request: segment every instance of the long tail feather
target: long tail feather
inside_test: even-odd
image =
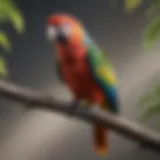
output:
[[[108,136],[109,129],[105,128],[102,126],[96,123],[95,123],[93,127],[94,141],[95,153],[96,151],[97,155],[102,156],[107,156],[109,148],[109,134]],[[106,101],[104,101],[100,106],[102,110],[107,111],[108,109],[107,104],[106,106]]]
[[[93,128],[94,130],[93,132],[94,136],[93,134],[94,138],[94,142],[95,152],[98,154],[96,155],[102,156],[106,156],[108,153],[109,144],[108,143],[108,129],[107,129],[102,126],[98,124],[96,124],[92,127],[95,127]]]

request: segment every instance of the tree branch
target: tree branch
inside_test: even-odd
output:
[[[159,134],[148,129],[143,126],[139,125],[136,124],[128,120],[116,115],[114,115],[110,113],[106,113],[97,108],[93,108],[89,110],[85,110],[84,108],[79,108],[72,116],[88,122],[93,122],[91,123],[97,122],[101,124],[105,127],[109,127],[116,132],[124,136],[140,143],[145,144],[145,147],[157,152],[160,153],[160,136]],[[27,104],[32,108],[39,107],[37,108],[47,109],[47,110],[59,112],[70,116],[69,111],[70,105],[65,102],[59,102],[56,100],[50,95],[46,93],[41,93],[37,91],[10,83],[11,82],[6,82],[1,80],[0,83],[0,96],[11,99],[11,100],[23,103],[23,104]]]

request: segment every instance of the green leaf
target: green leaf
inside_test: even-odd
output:
[[[157,115],[160,114],[160,101],[156,103],[149,106],[148,109],[147,109],[143,112],[141,116],[142,116],[143,119],[147,119],[152,118],[152,117]]]
[[[146,12],[146,15],[149,17],[151,17],[155,16],[160,13],[160,0],[155,0],[153,1],[152,2],[152,3],[149,7]]]
[[[137,8],[142,4],[143,0],[124,0],[124,6],[125,10],[127,13],[131,13],[133,10]]]
[[[0,14],[0,23],[2,23],[6,22],[6,18],[7,19],[5,15],[1,13]]]
[[[4,48],[6,51],[10,51],[11,49],[10,41],[9,41],[5,32],[1,31],[0,32],[0,46]]]
[[[156,84],[158,85],[155,85],[151,92],[148,93],[143,96],[140,100],[138,105],[142,111],[141,118],[144,119],[148,119],[152,117],[158,115],[156,114],[160,114],[160,84]]]
[[[9,13],[10,15],[10,11],[15,8],[15,7],[12,2],[13,1],[4,0],[0,0],[0,16],[3,17],[8,18],[6,17]]]
[[[12,24],[16,30],[18,34],[19,33],[20,34],[24,32],[24,22],[21,12],[18,10],[16,9],[12,11],[9,16],[12,23]]]
[[[143,44],[144,48],[149,48],[153,46],[158,40],[160,37],[160,15],[158,16],[149,23],[151,24],[149,24],[144,32],[143,40]]]
[[[3,57],[0,57],[0,76],[6,77],[7,75],[8,77],[8,72],[6,63]]]
[[[154,89],[150,92],[146,94],[141,98],[140,99],[138,103],[138,106],[141,108],[145,108],[143,107],[147,106],[148,103],[151,103],[160,99],[160,86],[157,86],[156,84],[155,88],[152,88]]]
[[[17,7],[15,3],[11,0],[1,0],[0,3],[0,19],[2,22],[6,21],[6,22],[10,21],[17,32],[17,33],[21,34],[19,33],[23,33],[24,29],[24,19],[21,12],[20,11]]]
[[[146,97],[143,97],[143,99],[141,99],[141,101],[139,102],[138,106],[140,109],[144,109],[148,107],[148,105],[152,104],[158,101],[159,101],[159,96],[158,95],[156,95],[152,97],[149,97],[149,94],[148,97],[147,96]],[[146,99],[145,99],[146,98]]]

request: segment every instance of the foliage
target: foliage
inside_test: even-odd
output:
[[[160,41],[160,0],[154,0],[151,5],[146,12],[148,17],[152,19],[149,23],[144,32],[143,37],[143,46],[146,48],[150,48],[154,46],[159,39]],[[141,106],[144,106],[144,110],[142,114],[142,117],[146,119],[150,118],[157,115],[160,115],[160,83],[154,88],[153,89],[151,93],[146,93],[142,98],[140,101]]]
[[[157,41],[158,42],[159,39],[160,41],[160,0],[153,0],[146,13],[147,17],[151,19],[151,20],[146,28],[144,32],[143,39],[143,45],[146,49],[147,48],[153,47],[154,43],[155,45]]]
[[[0,44],[6,51],[10,51],[11,48],[10,43],[10,42],[7,37],[6,33],[4,31],[0,31]]]
[[[19,34],[23,33],[24,29],[24,20],[22,15],[16,4],[11,0],[0,0],[0,23],[1,25],[5,23],[11,23],[14,28],[18,34]],[[4,30],[0,30],[0,45],[5,51],[9,52],[11,49],[11,45],[7,35]],[[0,76],[4,76],[8,75],[5,61],[5,60],[1,53],[0,58]]]
[[[152,23],[149,23],[144,33],[143,40],[143,44],[145,48],[148,48],[153,46],[160,38],[160,15],[156,15],[155,18],[150,22]]]
[[[160,84],[159,84],[155,86],[150,92],[145,94],[140,100],[139,102],[139,106],[141,106],[142,112],[142,118],[147,119],[160,114]]]
[[[150,4],[146,11],[146,15],[149,19],[150,20],[149,23],[144,31],[142,39],[142,43],[145,49],[152,47],[153,47],[153,45],[157,43],[160,38],[160,0],[150,0]],[[138,105],[139,107],[140,105],[143,110],[142,115],[142,117],[146,119],[150,118],[153,116],[160,115],[160,84],[158,84],[150,93],[146,93],[140,100],[139,104]],[[143,2],[143,0],[124,0],[124,7],[126,12],[127,10],[127,13],[130,13],[140,6]]]
[[[144,48],[148,48],[153,47],[153,46],[160,38],[160,0],[150,0],[150,4],[146,11],[146,15],[149,19],[150,21],[145,30],[143,34],[142,43],[144,47]],[[124,0],[124,8],[127,13],[129,13],[133,12],[136,8],[140,7],[144,0]]]
[[[127,13],[130,13],[137,8],[142,4],[143,0],[124,0],[124,8]]]

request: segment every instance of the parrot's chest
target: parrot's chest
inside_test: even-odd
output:
[[[65,80],[69,85],[72,88],[77,88],[79,90],[83,90],[83,88],[91,88],[88,86],[93,85],[93,80],[91,78],[90,72],[88,67],[86,63],[82,62],[75,62],[73,63],[63,64],[61,65],[62,71],[63,76]]]
[[[65,63],[61,64],[61,70],[63,77],[63,78],[70,88],[74,94],[77,98],[83,98],[94,99],[98,99],[103,97],[103,95],[99,87],[95,81],[94,80],[92,76],[88,65],[87,62],[83,61],[79,62],[78,60],[76,63],[76,61],[73,63]]]

